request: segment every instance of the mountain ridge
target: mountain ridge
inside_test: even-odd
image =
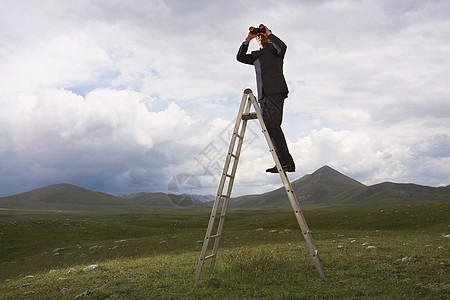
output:
[[[443,187],[432,187],[419,185],[411,183],[399,183],[385,182],[373,185],[367,186],[348,176],[326,165],[313,172],[293,181],[292,185],[300,204],[334,205],[339,204],[362,204],[396,202],[429,201],[450,201],[450,185]],[[87,207],[91,209],[101,209],[101,207],[131,208],[150,207],[158,207],[201,208],[210,207],[210,202],[205,203],[186,195],[177,195],[162,193],[134,193],[125,198],[121,195],[117,196],[90,190],[71,184],[64,183],[50,185],[14,195],[0,198],[0,208],[13,209],[57,209]],[[249,207],[280,206],[289,206],[289,201],[283,186],[279,188],[262,194],[241,196],[230,198],[230,208]]]
[[[294,191],[298,200],[301,205],[308,204],[329,205],[346,204],[361,204],[395,202],[432,201],[450,201],[450,185],[443,187],[432,187],[408,183],[399,183],[385,182],[369,186],[363,184],[350,177],[343,174],[327,165],[325,165],[311,174],[307,174],[302,177],[291,182]],[[276,206],[284,206],[289,205],[289,201],[283,186],[277,189],[263,194],[242,196],[230,199],[230,207]]]
[[[0,197],[0,205],[4,208],[14,207],[19,208],[40,208],[70,205],[126,205],[126,202],[115,196],[106,193],[89,190],[78,186],[66,183],[61,183],[42,187],[7,197]]]
[[[136,193],[126,198],[105,193],[86,189],[75,185],[64,183],[60,183],[42,187],[14,195],[5,197],[0,197],[0,208],[7,209],[87,209],[91,210],[107,208],[134,208],[138,209],[141,207],[165,207],[176,206],[179,208],[200,207],[204,206],[201,202],[187,196],[167,194],[158,192],[156,193]]]
[[[344,194],[366,187],[365,185],[345,175],[326,165],[311,174],[307,174],[302,177],[291,182],[291,184],[299,202],[305,204],[310,203],[323,204],[336,202]],[[282,206],[290,203],[283,186],[277,189],[266,193],[255,195],[250,195],[237,197],[232,199],[230,205],[237,207],[243,207],[247,206],[252,202],[265,206],[265,205]]]

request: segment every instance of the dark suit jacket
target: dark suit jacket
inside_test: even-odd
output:
[[[242,44],[239,49],[237,56],[237,60],[242,63],[254,65],[256,73],[256,77],[258,92],[258,98],[261,99],[263,92],[268,95],[272,94],[283,93],[287,95],[288,89],[283,72],[283,61],[287,48],[286,44],[273,34],[269,34],[268,37],[271,42],[265,47],[259,50],[250,52],[252,53],[247,55],[248,44]]]

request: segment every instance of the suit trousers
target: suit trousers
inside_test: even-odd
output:
[[[283,165],[291,164],[295,165],[292,157],[289,152],[285,138],[284,134],[281,128],[283,113],[284,100],[288,97],[286,93],[276,94],[267,95],[263,93],[262,97],[258,100],[261,108],[262,116],[270,137],[274,146],[276,152],[282,166]]]

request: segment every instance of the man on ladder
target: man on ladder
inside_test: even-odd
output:
[[[248,120],[258,119],[276,166],[266,171],[279,174],[295,215],[320,277],[324,277],[323,268],[304,216],[286,173],[295,171],[295,166],[287,147],[281,127],[283,104],[288,92],[287,86],[282,73],[283,58],[286,50],[286,45],[269,31],[263,24],[258,28],[250,28],[250,32],[246,40],[240,49],[237,57],[239,61],[254,65],[256,70],[260,106],[250,89],[245,89],[231,138],[219,184],[206,232],[196,273],[196,280],[199,280],[204,262],[210,260],[210,272],[213,271],[224,224],[233,186]],[[248,47],[248,42],[259,34],[258,40],[263,48],[250,54],[246,54]],[[210,241],[214,241],[212,253],[208,255],[208,246]],[[267,121],[270,125],[270,129],[265,125]],[[254,112],[250,112],[253,106]]]
[[[263,119],[283,169],[286,172],[295,172],[295,164],[287,146],[284,134],[281,128],[284,101],[287,97],[288,93],[288,88],[283,73],[283,61],[287,46],[265,26],[262,24],[257,28],[251,27],[246,39],[240,47],[237,56],[237,60],[242,63],[254,65],[256,73],[256,77],[258,96],[258,101],[260,105]],[[251,54],[247,54],[250,41],[254,38],[256,39],[261,48],[256,51],[252,51]],[[265,171],[273,173],[279,173],[276,166]]]

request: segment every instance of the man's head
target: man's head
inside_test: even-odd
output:
[[[263,48],[268,45],[270,41],[269,40],[266,35],[260,34],[256,37],[256,39],[260,47]]]

